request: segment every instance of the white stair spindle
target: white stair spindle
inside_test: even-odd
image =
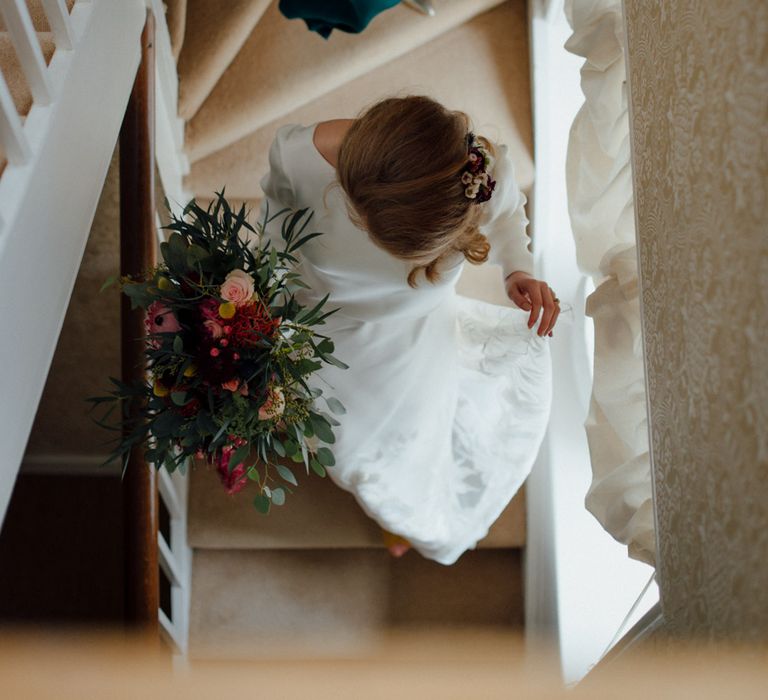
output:
[[[10,164],[17,165],[23,164],[30,156],[30,150],[28,142],[23,130],[22,123],[3,75],[0,72],[0,142]]]
[[[55,43],[57,48],[69,49],[73,49],[72,30],[69,14],[64,0],[41,0],[50,28],[54,35]]]
[[[43,105],[50,104],[52,97],[52,92],[45,61],[30,15],[23,0],[0,0],[0,12],[17,54],[35,103]]]

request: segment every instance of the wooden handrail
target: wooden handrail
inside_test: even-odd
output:
[[[155,265],[155,150],[154,93],[155,60],[154,43],[155,21],[149,9],[141,39],[141,60],[122,124],[119,142],[120,170],[120,247],[122,275],[136,275]],[[131,453],[123,484],[124,569],[125,619],[127,625],[158,634],[159,580],[157,535],[158,527],[158,494],[155,469],[144,461],[142,448]],[[143,312],[139,309],[132,312],[128,298],[123,296],[121,303],[121,356],[123,381],[145,377],[146,367],[143,352]]]

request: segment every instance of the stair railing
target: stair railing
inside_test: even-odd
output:
[[[183,154],[183,123],[176,115],[177,77],[161,0],[77,0],[69,13],[65,0],[40,0],[56,47],[47,64],[26,0],[0,0],[0,13],[33,102],[26,116],[20,116],[4,74],[0,73],[0,316],[14,320],[14,329],[0,346],[0,526],[4,517],[50,364],[120,125],[125,116],[121,133],[123,272],[137,272],[152,263],[157,237],[158,214],[155,199],[155,172],[159,191],[178,204],[187,199],[181,179],[189,166]],[[160,473],[137,460],[126,475],[126,620],[163,638],[180,654],[186,651],[191,553],[186,541],[186,481],[181,475]],[[140,342],[131,342],[143,334],[142,319],[127,314],[124,325],[124,367],[133,372],[140,355]],[[22,293],[31,273],[38,282],[32,294]],[[157,121],[157,154],[154,141],[155,117]],[[17,306],[23,302],[24,314],[19,319]]]
[[[171,475],[144,461],[143,448],[139,447],[131,452],[123,482],[125,621],[128,626],[155,635],[160,634],[177,653],[186,654],[187,642],[191,553],[186,541],[186,479],[180,474]],[[184,164],[167,157],[177,147],[173,141],[168,143],[173,126],[166,118],[169,94],[173,94],[175,83],[169,81],[168,61],[170,50],[164,18],[155,2],[151,0],[148,4],[145,26],[141,38],[141,59],[120,132],[120,229],[121,275],[138,275],[156,264],[158,242],[163,240],[156,193],[183,195],[180,176],[169,179],[167,172],[178,173]],[[144,351],[144,314],[140,309],[132,310],[127,296],[121,299],[121,358],[123,381],[147,378]],[[155,148],[157,139],[166,153],[159,156]]]
[[[141,39],[141,59],[120,131],[120,276],[138,276],[145,270],[154,266],[156,257],[155,246],[155,89],[154,16],[149,9]],[[142,446],[132,449],[123,477],[124,585],[126,623],[156,634],[158,625],[159,589],[158,550],[157,544],[159,512],[155,469],[144,461]],[[128,383],[145,378],[146,372],[143,337],[144,333],[143,314],[140,309],[131,309],[130,299],[121,296],[121,356],[122,380]]]
[[[0,74],[0,312],[6,324],[13,318],[13,330],[0,346],[0,523],[5,514],[45,382],[110,159],[138,59],[137,45],[145,10],[144,0],[77,0],[69,13],[63,0],[41,0],[55,48],[47,61],[25,0],[0,0],[0,16],[12,45],[14,65],[18,66],[17,82],[27,86],[31,104],[25,115],[19,114],[8,82],[13,74]],[[28,287],[32,276],[37,282],[33,290]]]
[[[13,46],[24,77],[31,93],[34,105],[48,106],[54,101],[61,77],[68,63],[59,50],[73,51],[81,37],[90,10],[81,1],[70,16],[63,0],[42,0],[42,5],[51,30],[58,54],[47,64],[29,11],[24,0],[0,0],[0,13]],[[33,153],[32,145],[37,127],[37,119],[26,125],[18,113],[5,78],[0,73],[0,146],[9,165],[23,165],[29,161]],[[4,220],[8,219],[8,212],[4,212]]]

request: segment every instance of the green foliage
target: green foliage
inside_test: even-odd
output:
[[[308,229],[313,215],[306,209],[269,214],[255,227],[248,222],[245,205],[234,211],[221,191],[205,210],[192,199],[179,217],[172,214],[167,239],[160,245],[161,263],[138,278],[122,278],[121,285],[133,309],[151,309],[157,332],[148,333],[145,354],[148,371],[147,380],[128,383],[112,378],[113,388],[107,395],[88,399],[103,414],[95,422],[119,434],[109,461],[122,459],[124,469],[132,449],[143,447],[145,460],[170,471],[183,468],[191,457],[202,454],[217,465],[226,453],[230,458],[223,479],[234,478],[238,466],[259,491],[253,501],[256,510],[267,515],[272,504],[281,505],[298,481],[286,462],[302,463],[321,477],[335,462],[331,450],[325,446],[309,449],[308,438],[332,445],[337,420],[317,408],[322,397],[333,414],[344,414],[342,403],[308,382],[327,363],[346,368],[345,364],[333,356],[333,341],[316,330],[337,309],[326,310],[327,296],[306,308],[295,295],[309,289],[296,270],[301,247],[322,234]],[[247,304],[251,317],[238,305],[229,316],[219,288],[234,269],[245,272],[253,282],[255,295]],[[279,247],[268,240],[256,245],[255,238],[265,238],[266,226],[282,215]],[[215,335],[204,323],[210,319],[233,335]],[[173,323],[166,332],[163,323]]]

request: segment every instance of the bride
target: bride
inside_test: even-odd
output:
[[[483,538],[529,474],[546,427],[552,391],[548,342],[559,314],[559,301],[547,284],[534,278],[526,232],[525,196],[520,192],[506,147],[472,134],[468,117],[421,96],[383,99],[355,119],[339,119],[308,126],[289,124],[278,129],[269,154],[270,169],[260,182],[264,192],[259,221],[283,208],[311,208],[315,230],[324,232],[301,248],[301,274],[308,285],[301,302],[309,304],[329,294],[327,309],[338,308],[321,331],[334,339],[336,356],[350,366],[346,371],[331,365],[317,373],[327,395],[337,397],[346,407],[333,449],[337,461],[328,474],[338,486],[351,492],[365,512],[381,526],[390,552],[399,557],[411,546],[430,559],[449,565]],[[465,263],[478,264],[488,261],[502,266],[506,293],[519,309],[492,305],[456,295],[455,286]],[[280,247],[280,227],[272,221],[263,234]]]

